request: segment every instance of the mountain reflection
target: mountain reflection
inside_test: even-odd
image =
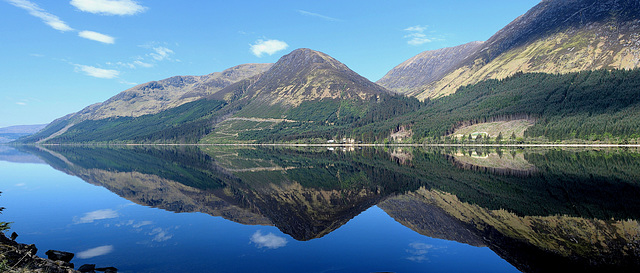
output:
[[[566,269],[586,271],[623,270],[640,266],[640,176],[640,154],[635,150],[508,150],[409,148],[330,150],[323,148],[291,148],[191,146],[150,147],[146,146],[116,147],[24,146],[19,149],[36,155],[55,168],[92,184],[101,186],[135,203],[176,212],[200,212],[248,225],[274,225],[294,239],[303,241],[321,237],[337,229],[365,210],[376,205],[401,224],[425,236],[456,241],[476,246],[487,246],[519,269],[526,272],[556,271]],[[251,241],[260,247],[274,248],[286,245],[286,239],[256,232]]]

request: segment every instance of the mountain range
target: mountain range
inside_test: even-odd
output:
[[[477,83],[483,80],[504,78],[517,72],[563,73],[602,69],[632,69],[640,66],[640,36],[637,31],[640,21],[640,2],[631,0],[570,0],[566,1],[546,0],[516,19],[483,43],[476,42],[452,48],[422,53],[392,70],[378,82],[382,86],[423,99],[444,96],[455,92],[460,86]],[[439,71],[431,77],[411,77],[416,73],[424,75],[428,71]],[[437,64],[439,59],[444,59],[446,65]],[[400,79],[408,79],[400,83],[396,82]],[[439,56],[434,63],[433,55]]]
[[[92,105],[54,121],[37,134],[24,138],[19,142],[58,143],[133,143],[320,142],[329,139],[350,139],[366,142],[380,142],[398,139],[394,136],[401,131],[403,141],[420,142],[444,137],[464,125],[521,118],[528,119],[533,126],[525,131],[524,136],[550,140],[572,139],[618,141],[640,138],[640,127],[633,123],[607,124],[607,118],[636,120],[640,106],[636,100],[640,87],[638,68],[640,64],[640,2],[632,0],[544,0],[484,42],[473,42],[455,47],[423,52],[397,66],[376,83],[369,81],[327,54],[309,49],[298,49],[284,56],[276,64],[246,64],[204,76],[179,76],[143,84],[122,92],[102,103]],[[605,103],[596,108],[567,110],[566,105],[591,105],[594,100],[601,100],[603,93],[607,94]],[[567,134],[548,134],[552,131],[565,131]],[[507,85],[519,87],[506,89]],[[587,128],[584,123],[594,123]]]

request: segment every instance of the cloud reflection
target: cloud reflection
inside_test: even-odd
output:
[[[170,234],[165,230],[161,228],[155,228],[148,234],[154,236],[154,238],[152,240],[156,242],[163,242],[168,240],[172,238],[173,236],[174,235]]]
[[[257,231],[253,234],[251,238],[251,242],[255,244],[260,248],[267,247],[265,248],[274,249],[280,248],[286,246],[287,242],[287,241],[284,237],[280,237],[273,234],[274,233],[268,233],[270,234],[263,235],[259,229],[258,231]]]
[[[80,259],[86,259],[95,257],[105,255],[112,252],[115,248],[111,245],[104,245],[106,246],[102,246],[86,250],[78,253],[77,256]]]
[[[80,218],[74,217],[74,223],[76,224],[91,223],[97,220],[109,219],[116,218],[119,216],[117,212],[113,210],[109,209],[105,209],[103,210],[98,210],[90,212],[84,214],[84,216]]]
[[[410,244],[409,245],[410,249],[405,250],[412,256],[407,257],[407,259],[416,262],[424,262],[429,260],[426,255],[428,254],[430,250],[434,249],[434,246],[432,245],[421,243],[412,243]]]

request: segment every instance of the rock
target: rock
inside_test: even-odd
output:
[[[107,273],[117,273],[118,269],[114,267],[106,267],[102,268],[97,268],[94,270],[99,271]]]
[[[78,268],[78,271],[83,272],[95,273],[95,264],[84,264]]]
[[[10,237],[11,240],[14,241],[15,241],[18,236],[19,235],[15,232],[13,232]]]
[[[73,259],[74,255],[73,253],[55,250],[48,250],[45,254],[47,255],[48,259],[56,261],[62,261],[66,263],[68,263]]]
[[[28,251],[31,255],[36,255],[36,254],[38,250],[36,246],[34,245],[36,244],[30,244],[28,245],[22,245],[24,249]]]

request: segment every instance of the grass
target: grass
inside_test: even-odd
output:
[[[534,125],[534,121],[522,119],[520,120],[506,121],[483,123],[463,127],[456,129],[452,135],[460,137],[464,136],[482,134],[486,133],[492,138],[496,138],[501,132],[504,139],[508,139],[513,133],[518,137],[524,137],[525,130]]]

